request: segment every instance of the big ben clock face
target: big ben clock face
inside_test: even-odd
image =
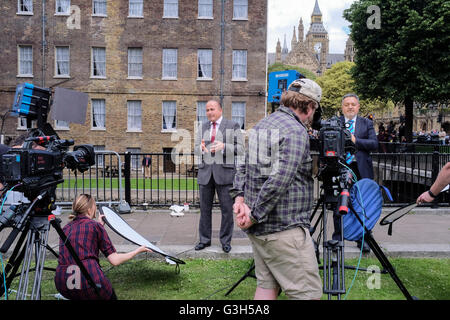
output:
[[[317,43],[314,45],[314,49],[316,53],[320,53],[322,45],[321,43]]]

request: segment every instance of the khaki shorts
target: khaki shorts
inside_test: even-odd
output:
[[[257,286],[261,288],[270,289],[281,288],[289,299],[296,299],[300,300],[313,299],[320,299],[322,296],[322,282],[320,277],[313,243],[308,230],[302,227],[295,228],[271,234],[259,236],[248,234],[252,244],[255,263],[255,272],[257,279]]]

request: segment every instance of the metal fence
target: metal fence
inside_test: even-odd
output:
[[[117,204],[124,200],[131,206],[139,206],[166,207],[175,204],[182,205],[186,203],[194,207],[199,206],[199,196],[197,178],[198,169],[194,161],[194,154],[175,155],[171,153],[124,153],[120,154],[110,151],[98,151],[96,164],[84,173],[76,175],[68,171],[64,174],[65,182],[58,186],[57,193],[58,203],[70,204],[78,193],[89,193],[95,196],[98,203]],[[428,189],[436,178],[439,171],[450,159],[450,153],[440,149],[445,146],[433,146],[420,153],[406,152],[400,152],[372,153],[375,179],[378,184],[386,186],[395,198],[393,202],[385,201],[385,206],[396,206],[412,202],[424,191]],[[439,196],[433,205],[449,206],[450,197],[448,192]],[[320,196],[320,182],[315,179],[314,188],[314,195],[316,199]],[[411,148],[411,146],[400,145],[391,147],[390,151],[397,151],[401,148]],[[318,154],[312,154],[316,169],[318,164]],[[145,156],[151,157],[147,168],[143,160]]]

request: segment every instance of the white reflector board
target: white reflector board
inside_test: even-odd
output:
[[[154,252],[158,253],[164,256],[167,262],[171,264],[185,264],[185,262],[166,253],[146,239],[138,233],[120,216],[112,209],[106,206],[101,206],[99,210],[104,216],[103,218],[105,222],[112,230],[125,239],[135,244],[140,246],[144,246],[150,249]]]

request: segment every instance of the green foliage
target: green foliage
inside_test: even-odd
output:
[[[344,11],[344,18],[351,23],[351,35],[357,52],[355,65],[352,69],[356,90],[368,98],[376,99],[380,97],[384,99],[391,99],[396,102],[404,101],[407,96],[414,101],[448,100],[450,89],[450,0],[361,0],[352,4],[350,8]],[[368,29],[367,21],[371,14],[366,12],[369,5],[376,5],[380,8],[381,16],[381,29]]]
[[[345,61],[334,64],[330,69],[326,70],[323,76],[316,79],[317,83],[322,87],[322,98],[321,103],[324,113],[324,117],[330,117],[339,113],[341,109],[341,102],[344,95],[348,93],[355,93],[360,96],[358,91],[355,90],[355,82],[352,77],[351,70],[355,63],[352,62]],[[393,108],[394,104],[390,101],[384,102],[379,99],[360,99],[360,115],[364,116],[378,111]]]

